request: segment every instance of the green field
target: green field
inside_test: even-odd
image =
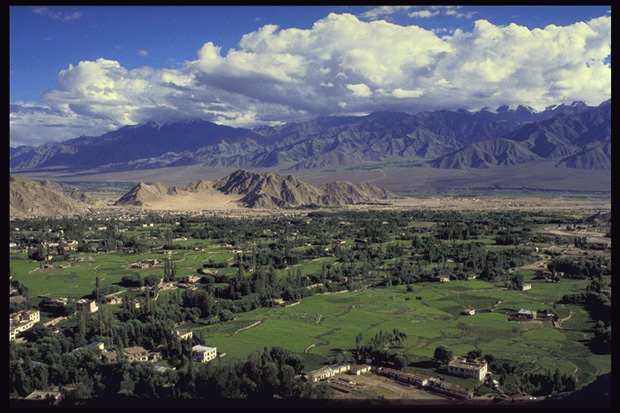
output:
[[[408,336],[400,349],[414,360],[431,359],[436,346],[449,346],[456,355],[463,355],[471,350],[478,349],[497,358],[516,360],[531,364],[531,371],[559,368],[562,373],[575,373],[581,381],[588,382],[596,375],[611,371],[610,357],[593,355],[584,344],[590,333],[555,329],[547,322],[528,324],[509,322],[507,317],[522,308],[553,310],[559,314],[572,314],[564,327],[578,329],[591,327],[592,321],[581,306],[554,304],[562,295],[584,289],[584,281],[566,280],[559,284],[535,283],[533,289],[525,292],[499,288],[488,282],[475,280],[444,283],[424,283],[415,285],[410,293],[403,286],[375,288],[362,291],[317,295],[303,299],[299,304],[286,308],[258,309],[252,312],[239,314],[236,320],[209,326],[194,325],[190,328],[205,341],[227,355],[228,361],[245,359],[250,353],[268,347],[278,346],[322,360],[342,351],[355,349],[355,337],[360,333],[368,339],[380,331],[400,330]],[[31,297],[39,295],[79,297],[92,293],[98,276],[102,285],[118,283],[124,276],[136,271],[143,276],[150,274],[162,275],[162,268],[132,270],[126,268],[129,264],[143,259],[161,258],[161,254],[98,254],[90,261],[58,263],[67,268],[42,269],[37,262],[29,262],[25,254],[11,254],[11,265],[16,278],[29,289]],[[172,255],[181,276],[195,274],[195,269],[212,258],[216,261],[229,260],[232,254],[222,252],[200,253],[183,250]],[[323,258],[300,265],[304,274],[318,271],[323,264],[334,264],[334,258]],[[460,311],[473,307],[477,313],[472,316],[461,315]]]
[[[96,279],[98,276],[102,286],[116,284],[124,277],[133,273],[138,273],[144,277],[150,274],[162,276],[163,272],[162,268],[142,269],[133,269],[128,267],[133,263],[146,259],[161,259],[163,255],[154,253],[140,254],[83,254],[84,261],[56,261],[53,268],[42,268],[39,263],[29,260],[24,252],[19,254],[11,254],[11,268],[16,279],[27,287],[31,297],[45,295],[53,298],[66,297],[80,298],[91,293],[95,288]],[[195,267],[191,273],[196,272]]]
[[[563,278],[560,283],[549,283],[537,278],[532,266],[512,269],[489,281],[482,280],[439,282],[422,281],[400,285],[384,282],[402,260],[421,273],[446,272],[454,274],[463,265],[455,258],[447,262],[438,258],[421,262],[413,258],[412,238],[399,238],[405,229],[412,235],[429,238],[442,221],[412,220],[384,238],[377,252],[376,242],[357,242],[362,236],[345,227],[324,229],[337,232],[327,243],[315,242],[311,248],[304,237],[291,249],[296,254],[290,266],[280,265],[273,272],[280,281],[297,278],[307,280],[328,270],[366,269],[350,277],[357,291],[327,292],[306,297],[297,301],[287,298],[286,307],[263,307],[225,317],[213,312],[203,319],[187,316],[177,328],[191,330],[202,343],[216,348],[223,357],[216,362],[225,364],[246,360],[250,354],[271,347],[281,347],[302,356],[307,371],[353,354],[358,336],[368,341],[378,333],[397,330],[406,334],[406,339],[391,350],[403,353],[410,362],[406,369],[425,371],[423,366],[432,359],[437,346],[448,346],[457,357],[476,349],[494,358],[519,363],[524,372],[541,373],[558,369],[560,373],[575,377],[578,385],[591,382],[599,375],[611,372],[611,355],[594,354],[587,344],[593,339],[596,322],[582,305],[560,303],[564,295],[584,292],[592,280]],[[206,288],[215,302],[221,298],[215,292],[225,291],[228,281],[237,277],[253,277],[257,268],[247,267],[244,272],[235,266],[242,257],[223,239],[179,239],[174,242],[175,249],[164,252],[161,248],[145,253],[72,253],[69,260],[58,254],[49,267],[28,258],[28,253],[14,250],[9,254],[12,278],[27,288],[31,305],[42,301],[38,296],[80,298],[91,295],[98,281],[101,287],[118,285],[124,277],[134,274],[163,277],[165,266],[161,263],[152,268],[132,268],[131,264],[153,259],[162,260],[169,257],[174,266],[177,278],[200,275],[198,269],[211,268],[219,275],[197,288]],[[365,248],[377,254],[401,248],[402,252],[376,262],[338,258],[333,254],[312,254],[312,247],[322,251],[326,246],[357,251]],[[540,322],[522,323],[508,320],[521,309],[547,311],[564,320],[560,330],[545,318],[539,317]],[[470,248],[475,241],[487,252],[508,251],[514,246],[495,245],[496,232],[491,231],[459,243]],[[518,271],[533,289],[525,291],[507,288],[512,271]],[[150,231],[166,230],[164,224],[142,229],[133,229],[125,236],[150,238]],[[316,290],[315,280],[300,287],[303,291],[331,291],[322,280],[321,290]],[[245,240],[234,249],[245,249],[252,242]],[[254,246],[267,241],[257,235]],[[475,315],[463,315],[463,310],[474,309]],[[162,291],[161,298],[176,292]],[[534,256],[531,261],[523,260],[523,265],[534,263]],[[49,314],[42,314],[42,320],[48,320]],[[268,240],[275,245],[279,238]],[[255,248],[264,253],[267,247]],[[452,245],[445,239],[441,245]]]
[[[329,357],[340,351],[355,349],[355,336],[361,333],[368,339],[379,331],[391,331],[396,328],[408,335],[401,349],[414,360],[431,359],[436,346],[443,345],[450,347],[456,355],[465,355],[468,351],[478,349],[497,358],[516,360],[531,364],[531,371],[559,368],[562,373],[570,374],[576,372],[579,379],[587,383],[596,375],[611,371],[610,357],[593,356],[583,342],[588,334],[554,329],[549,322],[522,324],[508,321],[508,313],[514,313],[522,308],[551,308],[556,292],[547,295],[513,291],[498,291],[486,282],[455,282],[440,285],[436,284],[416,285],[416,291],[408,293],[403,287],[377,288],[358,292],[318,295],[304,299],[297,305],[288,308],[262,309],[243,314],[240,320],[194,330],[195,334],[201,334],[205,341],[230,357],[243,359],[251,352],[264,347],[279,346],[297,352]],[[575,318],[588,317],[579,306],[566,306],[565,310],[573,312]],[[460,310],[474,307],[478,312],[472,316],[459,315]],[[498,297],[502,299],[501,310],[491,311],[491,307]],[[562,291],[570,291],[569,282]]]

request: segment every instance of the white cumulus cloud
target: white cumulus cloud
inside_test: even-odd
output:
[[[611,97],[611,67],[607,60],[611,52],[611,16],[606,16],[568,26],[550,26],[534,29],[514,24],[498,26],[482,19],[477,20],[472,31],[459,30],[443,36],[415,25],[403,26],[381,20],[365,22],[350,14],[330,14],[307,29],[282,29],[272,24],[242,36],[236,48],[223,52],[221,47],[208,40],[197,52],[195,60],[185,62],[175,69],[145,67],[129,70],[116,61],[100,59],[72,65],[58,74],[58,86],[44,95],[46,108],[15,103],[10,107],[11,144],[69,139],[82,135],[97,135],[124,125],[151,120],[176,120],[184,118],[199,118],[235,126],[251,127],[263,123],[304,120],[319,116],[371,112],[381,110],[399,110],[409,112],[440,109],[476,109],[504,105],[526,104],[540,110],[549,105],[580,100],[594,105]],[[376,9],[376,16],[389,13],[391,9]],[[441,9],[453,13],[460,13],[459,9]]]
[[[358,97],[369,97],[373,94],[371,90],[367,85],[363,84],[347,84],[346,86],[352,93],[354,95]]]

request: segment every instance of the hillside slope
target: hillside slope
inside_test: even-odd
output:
[[[20,175],[10,175],[9,182],[9,213],[11,217],[42,216],[59,216],[80,215],[88,213],[92,207],[99,207],[106,206],[104,202],[93,197],[83,193],[72,187],[62,186],[57,183],[49,181],[38,182]]]
[[[428,163],[435,168],[450,168],[454,169],[477,168],[487,168],[494,166],[514,165],[543,160],[556,160],[556,166],[578,169],[611,170],[611,105],[602,105],[595,108],[591,108],[579,113],[565,114],[523,126],[501,137],[477,142],[453,152],[439,157]]]

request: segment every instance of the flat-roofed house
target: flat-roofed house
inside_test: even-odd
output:
[[[91,348],[95,348],[99,350],[101,352],[105,351],[105,346],[103,342],[96,341],[98,342],[92,342],[84,346],[78,348],[70,352],[71,354],[75,354],[77,351],[90,349]]]
[[[351,365],[348,363],[344,363],[342,364],[338,364],[330,365],[331,368],[334,372],[336,374],[350,371],[351,369]]]
[[[193,337],[193,332],[190,330],[176,330],[176,331],[177,338],[178,336],[180,340],[187,340]]]
[[[36,322],[40,321],[40,311],[38,310],[27,310],[23,312],[22,313],[22,318],[24,321],[37,323]]]
[[[353,375],[359,375],[363,374],[368,373],[372,370],[370,365],[363,364],[361,365],[355,365],[351,366],[349,373]]]
[[[472,398],[473,394],[472,392],[465,389],[452,383],[437,378],[433,378],[429,380],[429,386],[428,388],[435,392],[441,393],[457,399],[467,400]]]
[[[56,404],[62,400],[62,393],[58,390],[49,389],[47,390],[36,390],[29,394],[23,399],[29,402],[41,402],[35,405],[39,407],[44,406],[43,402],[48,405],[52,404]],[[35,407],[34,405],[30,407]]]
[[[81,299],[76,302],[77,310],[79,311],[86,310],[90,312],[91,313],[98,311],[98,307],[97,302],[93,300]]]
[[[405,372],[389,368],[379,368],[379,374],[390,378],[404,383],[411,384],[419,386],[427,386],[429,382],[429,377],[425,375],[419,373],[409,372]]]
[[[40,322],[40,310],[24,310],[9,316],[9,341],[16,340],[18,334],[27,330],[33,327],[35,323]]]
[[[518,313],[519,316],[522,316],[526,318],[535,319],[537,318],[537,311],[533,310],[521,309]]]
[[[465,357],[455,357],[448,365],[448,374],[461,377],[472,378],[483,381],[488,371],[488,364],[486,360],[482,359],[477,359],[469,362]]]
[[[328,366],[326,366],[319,369],[309,372],[306,374],[306,378],[311,382],[316,382],[320,380],[323,380],[334,376],[335,374],[332,368]]]
[[[148,351],[144,348],[137,346],[132,347],[124,348],[123,352],[125,356],[130,362],[139,361],[149,361]]]
[[[192,347],[192,359],[200,362],[205,363],[216,358],[217,356],[217,351],[215,347],[204,346],[200,345],[195,345],[197,346]]]
[[[115,305],[122,304],[122,302],[123,298],[118,296],[114,294],[110,294],[105,297],[106,299],[107,304],[111,305]]]
[[[309,372],[305,375],[306,379],[311,382],[315,382],[329,378],[333,377],[337,374],[351,371],[351,364],[347,363],[341,364],[335,364],[323,367],[313,371]]]
[[[517,314],[508,318],[509,322],[510,321],[525,323],[540,323],[541,321],[537,319],[537,311],[533,310],[521,309]]]
[[[105,350],[104,350],[101,355],[102,355],[102,358],[105,362],[112,363],[116,362],[118,358],[117,355],[116,351],[112,350],[111,351]]]

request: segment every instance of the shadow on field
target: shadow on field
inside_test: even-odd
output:
[[[421,361],[410,363],[409,366],[418,368],[427,369],[432,369],[437,367],[437,363],[431,360],[423,360],[425,361]]]

